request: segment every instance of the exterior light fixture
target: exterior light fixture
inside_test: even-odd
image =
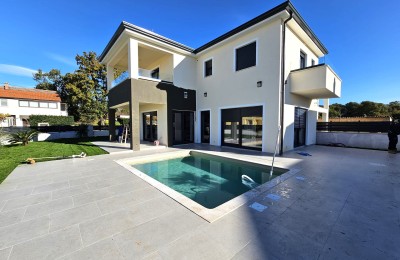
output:
[[[184,98],[187,99],[188,97],[188,92],[185,91],[184,94]]]
[[[257,84],[258,89],[259,88],[262,87],[262,81],[258,81]]]
[[[204,92],[204,97],[207,97],[207,92]]]

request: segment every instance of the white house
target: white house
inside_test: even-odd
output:
[[[5,121],[1,123],[3,127],[14,126],[25,126],[29,125],[28,119],[30,115],[43,115],[68,116],[66,104],[62,103],[60,98],[57,92],[53,91],[34,89],[11,87],[7,82],[2,86],[0,86],[0,113],[10,115]]]
[[[279,125],[282,130],[279,136],[281,153],[305,145],[316,144],[316,125],[318,114],[322,114],[324,120],[328,120],[329,98],[339,97],[341,93],[341,80],[328,64],[319,64],[319,59],[329,53],[291,3],[287,1],[245,23],[198,48],[194,49],[152,32],[123,21],[101,55],[99,60],[107,66],[107,77],[109,93],[110,136],[114,138],[113,124],[116,110],[122,108],[130,111],[131,123],[131,148],[138,151],[141,139],[151,141],[156,139],[168,146],[185,143],[206,143],[217,146],[228,146],[261,150],[267,152],[274,152]],[[126,70],[127,79],[114,79],[114,69]]]

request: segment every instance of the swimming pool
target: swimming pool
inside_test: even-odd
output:
[[[260,165],[196,152],[192,152],[187,156],[140,164],[134,164],[133,167],[203,206],[210,209],[214,208],[264,183],[269,181],[287,171],[288,170],[275,169],[274,174],[270,177],[270,167],[264,165]]]
[[[294,173],[295,172],[280,168],[274,168],[273,176],[270,176],[270,166],[262,164],[240,160],[203,152],[193,151],[182,151],[178,152],[119,160],[118,163],[161,191],[205,219],[211,222],[228,213],[261,193],[274,186]]]

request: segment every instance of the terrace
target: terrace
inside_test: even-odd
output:
[[[298,173],[252,199],[211,224],[119,165],[114,161],[126,158],[162,154],[184,149],[207,150],[210,146],[190,145],[178,148],[171,148],[48,162],[18,166],[0,186],[0,259],[20,259],[28,257],[32,259],[122,259],[143,258],[238,259],[324,259],[328,258],[379,259],[392,259],[400,257],[400,212],[400,163],[398,156],[382,151],[314,146],[301,149],[313,156],[304,157],[293,151],[277,158],[276,165],[283,168],[300,169]],[[260,152],[216,147],[210,152],[270,165],[272,159],[270,155]],[[268,207],[258,211],[250,207],[255,202]]]

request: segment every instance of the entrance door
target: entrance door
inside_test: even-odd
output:
[[[201,114],[201,142],[204,143],[210,143],[210,111],[202,111]]]
[[[222,109],[222,145],[237,147],[260,150],[262,149],[262,123],[263,119],[262,110],[262,106],[255,107],[250,107],[227,109]]]
[[[304,146],[305,145],[306,137],[306,120],[307,110],[302,108],[295,108],[294,130],[294,147]]]
[[[143,113],[143,140],[147,141],[151,141],[157,140],[157,123],[158,125],[157,118],[157,112],[155,111],[153,112],[147,112]]]
[[[174,145],[178,144],[193,143],[194,141],[194,113],[191,111],[173,111],[173,143]]]

